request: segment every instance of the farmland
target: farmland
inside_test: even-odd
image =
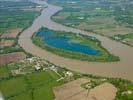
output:
[[[40,100],[43,98],[47,100],[52,100],[54,99],[54,95],[52,89],[52,87],[54,87],[62,84],[66,81],[62,80],[58,82],[57,80],[62,77],[61,76],[57,74],[54,70],[54,68],[50,70],[49,69],[52,65],[53,66],[52,64],[44,60],[42,60],[38,58],[33,57],[33,58],[26,59],[19,62],[19,61],[15,63],[11,63],[7,65],[4,65],[0,67],[0,90],[2,93],[5,99],[12,100],[24,100],[22,99],[30,100],[37,99],[35,100]],[[35,64],[39,64],[40,65],[37,65],[41,67],[41,70],[37,70],[35,68]],[[15,74],[15,70],[17,70],[19,70],[20,68],[20,72],[18,73],[16,72]],[[61,73],[66,70],[58,68],[60,69],[57,70],[61,70],[63,71],[59,73]],[[42,70],[43,68],[47,68],[46,72],[45,70]],[[18,66],[14,66],[17,64],[19,64]]]
[[[23,52],[23,50],[17,43],[18,37],[21,32],[26,28],[31,25],[33,20],[38,16],[39,16],[43,7],[40,7],[38,8],[39,5],[31,2],[23,1],[14,2],[10,1],[0,1],[0,13],[1,11],[0,18],[0,41],[0,54],[7,54],[10,59],[12,57],[14,57],[7,53],[13,53],[17,55],[17,52]],[[1,61],[0,63],[2,63],[4,59],[5,58],[1,57]],[[6,61],[9,62],[11,62],[10,61]],[[8,60],[8,58],[6,59]],[[6,64],[5,62],[4,64]]]
[[[38,16],[39,12],[31,11],[26,11],[22,10],[25,8],[29,9],[27,8],[31,9],[29,8],[35,8],[37,5],[33,3],[29,2],[30,3],[24,2],[15,2],[1,1],[0,4],[0,13],[1,11],[0,19],[1,17],[0,22],[1,20],[0,29],[0,33],[3,34],[11,32],[7,30],[9,30],[12,29],[10,30],[15,29],[20,29],[18,28],[22,29],[27,27],[31,24],[33,19]]]
[[[110,78],[102,77],[95,76],[87,74],[82,74],[65,69],[55,65],[46,60],[38,58],[39,57],[32,57],[20,61],[11,63],[0,67],[0,90],[5,100],[32,100],[42,100],[42,98],[48,100],[54,100],[55,96],[63,96],[63,98],[68,96],[70,99],[74,98],[79,95],[71,96],[72,95],[76,93],[77,95],[78,91],[83,90],[81,94],[78,96],[86,96],[86,93],[89,85],[90,92],[91,91],[96,91],[93,93],[98,93],[97,88],[102,88],[105,84],[110,87],[111,88],[115,88],[116,94],[114,91],[113,94],[115,96],[116,100],[132,100],[133,98],[132,93],[130,94],[129,95],[127,91],[133,91],[133,83],[129,81],[121,79]],[[63,94],[57,94],[62,91],[63,93],[67,93],[67,95]],[[101,91],[105,92],[103,87]],[[93,94],[89,94],[88,99],[91,95]],[[99,95],[95,94],[96,98]],[[63,90],[63,87],[67,89]],[[104,89],[108,89],[108,87],[107,88]],[[110,93],[112,93],[111,90]],[[73,92],[72,93],[72,94],[69,93]],[[108,85],[111,84],[113,85]],[[76,91],[74,90],[77,89]]]
[[[26,55],[22,52],[18,52],[14,53],[2,54],[0,56],[0,64],[6,64],[11,62],[16,61],[23,59],[27,58],[26,57]]]
[[[84,0],[84,2],[81,1],[83,0],[49,0],[48,2],[53,4],[58,5],[63,7],[63,10],[55,14],[52,18],[54,21],[62,24],[67,26],[75,28],[80,29],[91,32],[103,35],[108,37],[112,37],[115,35],[119,34],[123,35],[128,34],[133,32],[133,28],[132,30],[133,24],[133,20],[132,15],[133,17],[132,5],[132,1],[130,0],[123,1],[121,0],[103,0]]]

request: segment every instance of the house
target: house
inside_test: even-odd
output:
[[[48,69],[50,68],[46,67],[42,69],[44,70],[42,71],[45,71],[50,70]]]
[[[27,58],[27,59],[30,63],[34,62],[34,58],[33,57],[31,58]]]
[[[114,39],[117,40],[121,40],[121,38],[117,36],[115,36]]]
[[[49,68],[52,70],[56,72],[57,72],[57,68],[53,65]]]
[[[15,69],[17,70],[11,70],[11,74],[14,76],[19,75],[17,74],[21,74],[21,73],[20,69]]]
[[[65,76],[69,76],[72,77],[73,75],[73,73],[69,71],[68,70],[65,74]]]
[[[34,67],[36,71],[40,70],[42,68],[39,66],[35,65]]]

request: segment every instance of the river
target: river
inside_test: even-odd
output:
[[[87,73],[97,75],[110,77],[114,77],[123,78],[133,81],[133,48],[126,45],[102,36],[97,34],[91,33],[77,29],[72,28],[64,26],[51,20],[51,16],[58,12],[59,11],[63,9],[60,7],[48,4],[46,2],[42,1],[31,0],[34,2],[42,4],[46,4],[48,7],[43,10],[40,16],[36,18],[31,26],[22,32],[20,36],[19,35],[18,43],[25,51],[39,57],[44,58],[55,64],[69,69],[72,70],[83,73]],[[32,43],[32,42],[31,38],[35,31],[36,33],[42,26],[54,30],[62,31],[71,32],[78,34],[78,33],[95,37],[100,41],[101,41],[102,46],[108,50],[111,53],[115,55],[120,57],[120,61],[118,62],[110,62],[106,63],[100,62],[91,62],[83,61],[72,59],[66,58],[59,56],[40,48]]]

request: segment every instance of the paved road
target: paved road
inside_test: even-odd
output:
[[[96,75],[112,77],[116,77],[123,78],[131,80],[133,80],[133,48],[128,46],[112,40],[108,38],[92,33],[86,32],[81,30],[68,27],[62,25],[55,22],[54,22],[50,19],[52,15],[53,15],[59,11],[63,9],[62,8],[57,6],[47,4],[48,6],[48,7],[44,9],[39,17],[35,19],[32,25],[24,31],[21,34],[18,41],[19,44],[25,51],[37,56],[44,58],[54,63],[63,67],[65,67],[72,70],[84,73],[88,73]],[[38,47],[33,44],[31,38],[34,33],[35,32],[40,28],[43,26],[46,27],[50,29],[61,31],[71,32],[84,34],[87,35],[96,37],[97,39],[101,41],[103,47],[105,48],[111,53],[115,55],[120,57],[120,62],[112,62],[108,63],[92,62],[82,61],[66,58],[64,58],[42,49]],[[41,4],[44,3],[46,2],[41,2]],[[40,3],[39,1],[38,3]]]

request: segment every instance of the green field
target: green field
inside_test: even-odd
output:
[[[31,74],[28,74],[24,76],[20,76],[13,78],[14,77],[0,81],[0,91],[1,91],[3,95],[6,100],[25,100],[23,99],[28,100],[42,100],[42,97],[45,100],[52,100],[54,99],[54,95],[52,89],[54,87],[62,84],[64,82],[62,81],[59,82],[55,81],[59,78],[60,78],[55,72],[51,71],[46,71],[48,72],[39,72]],[[3,78],[5,77],[5,73],[2,74]]]
[[[38,36],[35,33],[32,38],[33,42],[34,43],[40,47],[45,49],[51,52],[64,57],[68,58],[77,59],[85,61],[91,61],[106,62],[115,61],[119,61],[119,58],[110,54],[107,50],[102,47],[100,42],[96,39],[92,39],[92,37],[88,37],[80,35],[76,35],[73,33],[67,33],[66,35],[66,32],[62,32],[50,30],[45,28],[41,28],[38,32],[54,32],[54,36],[57,35],[58,37],[58,35],[62,36],[60,35],[64,36],[64,35],[70,39],[70,41],[71,43],[71,40],[77,42],[78,42],[83,45],[89,46],[93,48],[94,48],[100,52],[98,55],[92,55],[86,54],[75,52],[65,50],[57,48],[51,46],[46,44],[47,43],[43,43],[42,38]]]
[[[10,72],[8,68],[7,67],[3,67],[1,68],[0,69],[0,80],[2,80],[4,78],[9,78],[10,74],[9,75]]]

